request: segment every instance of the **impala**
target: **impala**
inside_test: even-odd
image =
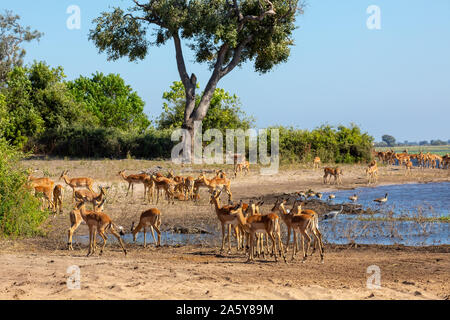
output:
[[[158,247],[161,245],[161,234],[160,230],[161,220],[161,213],[159,209],[155,208],[152,208],[142,212],[140,216],[139,224],[134,229],[134,222],[132,222],[131,231],[133,235],[133,240],[136,241],[136,236],[139,231],[143,228],[144,238],[144,249],[146,246],[146,227],[150,226],[150,227],[155,245]],[[154,230],[156,230],[158,236],[158,240],[157,242],[154,234]]]
[[[323,257],[324,247],[322,239],[322,234],[319,229],[319,226],[318,215],[314,210],[306,209],[302,209],[302,208],[305,203],[301,201],[298,205],[297,203],[299,201],[295,200],[292,208],[290,214],[296,215],[303,214],[311,216],[313,218],[312,222],[307,230],[307,231],[311,231],[315,236],[314,241],[313,251],[312,249],[311,256],[315,251],[318,244],[319,247],[319,251],[321,254],[321,259],[323,262]]]
[[[331,176],[334,176],[334,180],[335,184],[342,184],[341,176],[343,175],[343,170],[338,167],[333,168],[325,167],[324,170],[323,183],[326,184],[328,183],[328,179],[329,180],[331,180]]]
[[[86,202],[91,202],[93,206],[93,210],[95,211],[95,207],[97,206],[97,203],[101,203],[106,195],[106,191],[105,190],[110,187],[107,187],[99,186],[100,193],[96,193],[92,191],[83,189],[84,190],[76,190],[75,193],[75,198],[76,202],[81,202],[79,201]]]
[[[127,197],[131,186],[132,194],[133,197],[134,185],[135,184],[144,184],[144,200],[146,199],[147,185],[146,187],[145,180],[149,178],[149,175],[145,174],[146,173],[135,174],[131,174],[127,176],[124,174],[125,170],[118,171],[118,175],[122,177],[124,180],[128,182],[128,187],[126,197]]]
[[[245,176],[248,172],[249,174],[250,166],[250,165],[248,161],[244,161],[244,162],[236,164],[234,170],[234,176],[237,177],[237,173],[240,172],[245,171]]]
[[[377,164],[375,160],[373,160],[366,169],[366,175],[368,180],[368,184],[370,184],[374,182],[376,183],[378,178],[378,169]]]
[[[167,178],[172,179],[176,184],[173,191],[178,192],[181,194],[185,194],[185,178],[181,176],[175,176],[172,170],[169,170],[168,173]]]
[[[46,185],[35,185],[33,188],[35,192],[35,194],[41,197],[42,202],[41,209],[42,210],[44,210],[46,200],[48,204],[48,208],[54,211],[53,194],[53,190],[52,186]]]
[[[94,181],[92,178],[84,177],[75,178],[69,179],[67,175],[68,171],[69,170],[64,170],[66,171],[63,171],[60,177],[60,180],[63,179],[67,185],[71,187],[73,192],[72,201],[75,199],[75,188],[80,187],[85,187],[89,190],[93,192],[93,185]]]
[[[318,169],[320,167],[321,161],[320,157],[316,156],[313,161],[313,169]]]
[[[102,254],[107,242],[107,238],[106,234],[108,231],[115,236],[118,240],[126,256],[127,253],[120,235],[124,235],[122,228],[117,226],[106,213],[99,211],[86,211],[84,206],[84,202],[77,202],[76,208],[79,212],[83,219],[86,223],[89,229],[89,250],[87,256],[91,255],[95,252],[96,248],[96,232],[100,235],[103,240],[103,244],[100,251],[100,255]],[[118,228],[120,230],[119,234],[114,228]],[[99,205],[99,207],[102,207],[105,200]]]
[[[53,198],[54,212],[57,213],[59,207],[59,213],[62,214],[63,212],[62,206],[63,202],[63,189],[62,185],[58,184],[54,187],[53,192]]]
[[[413,166],[412,162],[410,162],[412,161],[408,159],[405,163],[405,175],[409,175],[407,174],[411,175],[411,170]]]
[[[265,202],[261,200],[260,200],[256,203],[255,204],[253,200],[254,199],[250,200],[249,204],[243,203],[242,205],[242,209],[244,213],[244,217],[247,218],[256,215],[261,215],[260,211],[260,207]],[[263,257],[264,259],[265,257],[265,252],[267,248],[267,251],[269,247],[268,240],[268,236],[264,237],[264,233],[258,233],[256,234],[257,238],[256,250],[258,258],[260,256],[262,251]],[[264,246],[264,238],[266,239],[266,246]],[[241,227],[240,231],[241,229],[243,234],[244,232]]]
[[[164,190],[168,200],[169,204],[171,199],[173,205],[174,201],[174,188],[176,184],[173,180],[163,177],[158,177],[154,175],[151,176],[151,177],[154,183],[157,194],[157,198],[156,205],[159,201],[160,190]]]
[[[276,250],[276,243],[278,243],[278,249],[280,256],[282,256],[286,263],[286,258],[284,252],[283,245],[281,241],[281,234],[279,221],[279,217],[274,213],[244,217],[242,210],[242,199],[239,205],[232,213],[237,213],[238,220],[240,225],[245,232],[247,232],[247,238],[250,243],[250,247],[249,254],[247,262],[254,261],[254,247],[255,237],[257,233],[263,233],[267,234],[270,238],[272,242],[272,253],[275,257],[275,261],[278,261]]]
[[[194,193],[195,179],[191,176],[189,176],[184,179],[184,185],[183,185],[186,199],[194,199]]]
[[[222,191],[216,190],[209,191],[211,195],[210,199],[210,203],[214,205],[217,216],[221,224],[222,236],[222,244],[220,252],[222,253],[224,251],[225,239],[225,229],[227,226],[228,236],[228,253],[231,253],[231,237],[230,233],[231,227],[233,227],[236,235],[237,241],[237,250],[239,250],[239,245],[241,241],[240,234],[238,227],[239,223],[237,215],[233,213],[235,211],[235,207],[227,206],[222,207],[220,204],[219,198]]]
[[[289,246],[291,231],[293,229],[292,224],[292,219],[294,215],[303,214],[309,215],[314,221],[308,226],[310,231],[314,231],[312,230],[315,229],[319,237],[319,249],[321,245],[323,252],[322,235],[318,229],[318,216],[316,212],[312,210],[302,210],[301,208],[303,203],[296,207],[297,199],[294,203],[291,211],[286,210],[284,206],[288,200],[286,199],[280,200],[278,197],[272,210],[273,211],[278,210],[280,216],[285,224],[287,228],[288,234],[285,247],[285,251],[287,252]],[[315,251],[317,245],[317,241],[315,239],[314,243],[313,252]],[[294,245],[297,249],[298,247],[297,242],[295,240]]]
[[[72,244],[72,237],[77,228],[79,227],[82,222],[86,223],[86,217],[82,215],[81,214],[79,207],[83,201],[79,201],[70,212],[69,215],[70,223],[70,227],[68,231],[68,250],[74,250]],[[102,211],[103,209],[104,204],[103,200],[100,204],[98,203],[95,204],[94,211]]]
[[[210,191],[210,192],[216,190],[214,189],[222,187],[227,193],[229,197],[229,201],[233,200],[232,199],[232,195],[230,187],[231,181],[225,177],[223,178],[217,177],[217,176],[211,179],[207,179],[204,174],[203,172],[199,177],[200,181],[204,183],[204,185],[208,187]]]
[[[53,189],[54,183],[54,181],[49,178],[44,177],[38,178],[32,176],[30,172],[27,179],[27,180],[32,187],[37,186],[48,186]]]

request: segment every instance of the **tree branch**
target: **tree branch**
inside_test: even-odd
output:
[[[252,41],[254,35],[250,35],[243,41],[239,44],[237,48],[234,49],[233,57],[226,67],[222,68],[220,72],[221,76],[222,77],[229,73],[231,71],[237,66],[239,62],[241,57],[242,51],[247,44]]]
[[[183,55],[181,43],[178,32],[172,34],[174,41],[176,53],[177,66],[180,77],[181,80],[185,89],[186,101],[186,105],[184,115],[185,124],[190,124],[191,115],[194,111],[195,105],[195,94],[197,78],[194,73],[189,78],[186,68]]]
[[[271,1],[267,0],[263,0],[269,5],[269,9],[265,11],[264,11],[258,16],[253,15],[243,16],[238,6],[237,0],[233,0],[234,2],[234,7],[237,13],[238,17],[239,24],[238,27],[238,32],[240,32],[248,21],[262,21],[266,16],[271,15],[275,15],[276,13],[274,7],[274,6]],[[261,5],[260,4],[261,9],[263,9]]]
[[[187,88],[190,84],[189,77],[187,73],[183,55],[180,38],[179,37],[178,32],[172,35],[174,40],[175,47],[176,53],[177,66],[179,74],[185,88]]]

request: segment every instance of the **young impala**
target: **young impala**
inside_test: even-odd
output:
[[[146,227],[150,227],[155,244],[158,248],[161,244],[161,234],[160,230],[161,220],[161,213],[159,209],[155,208],[151,208],[141,213],[140,219],[138,225],[134,229],[134,222],[132,222],[131,229],[133,236],[133,240],[136,241],[136,236],[139,231],[143,228],[144,238],[144,249],[146,246]],[[158,240],[157,242],[154,234],[154,230],[156,230],[158,236]]]

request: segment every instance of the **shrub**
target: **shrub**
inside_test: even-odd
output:
[[[28,145],[28,149],[38,150],[38,151],[57,156],[63,156],[82,158],[121,158],[132,157],[153,159],[158,158],[169,158],[171,154],[171,150],[174,144],[170,138],[171,134],[171,130],[160,130],[150,129],[141,134],[126,132],[116,128],[75,126],[64,128],[50,132],[42,136]]]
[[[306,162],[311,162],[315,156],[319,156],[323,162],[352,163],[363,161],[370,161],[372,156],[371,154],[373,138],[366,133],[361,133],[360,128],[352,124],[350,127],[340,126],[337,129],[328,125],[324,125],[311,131],[305,130],[295,129],[291,127],[273,127],[270,129],[278,129],[280,141],[279,148],[281,161],[285,163]],[[268,136],[268,149],[270,154],[270,133]]]

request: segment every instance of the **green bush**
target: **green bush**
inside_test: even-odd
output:
[[[366,133],[362,133],[359,127],[352,124],[350,127],[340,126],[337,129],[328,125],[324,125],[311,131],[297,129],[282,126],[269,128],[270,129],[279,129],[279,143],[280,158],[283,163],[290,163],[303,162],[307,163],[312,162],[315,156],[319,156],[324,163],[336,162],[337,163],[353,163],[371,160],[371,154],[373,138]],[[270,154],[270,133],[268,136],[268,150]]]
[[[77,126],[63,128],[47,133],[37,140],[31,141],[27,147],[36,151],[42,152],[56,156],[84,158],[125,158],[128,156],[151,159],[160,158],[170,158],[172,148],[175,144],[171,140],[171,130],[160,130],[150,129],[141,134],[126,132],[116,128],[90,127]]]
[[[22,158],[23,154],[7,144],[4,139],[0,139],[0,230],[0,234],[4,236],[30,236],[42,233],[38,228],[46,218],[48,213],[40,211],[40,202],[30,191],[26,186],[27,176],[26,170],[20,167],[19,162]]]

